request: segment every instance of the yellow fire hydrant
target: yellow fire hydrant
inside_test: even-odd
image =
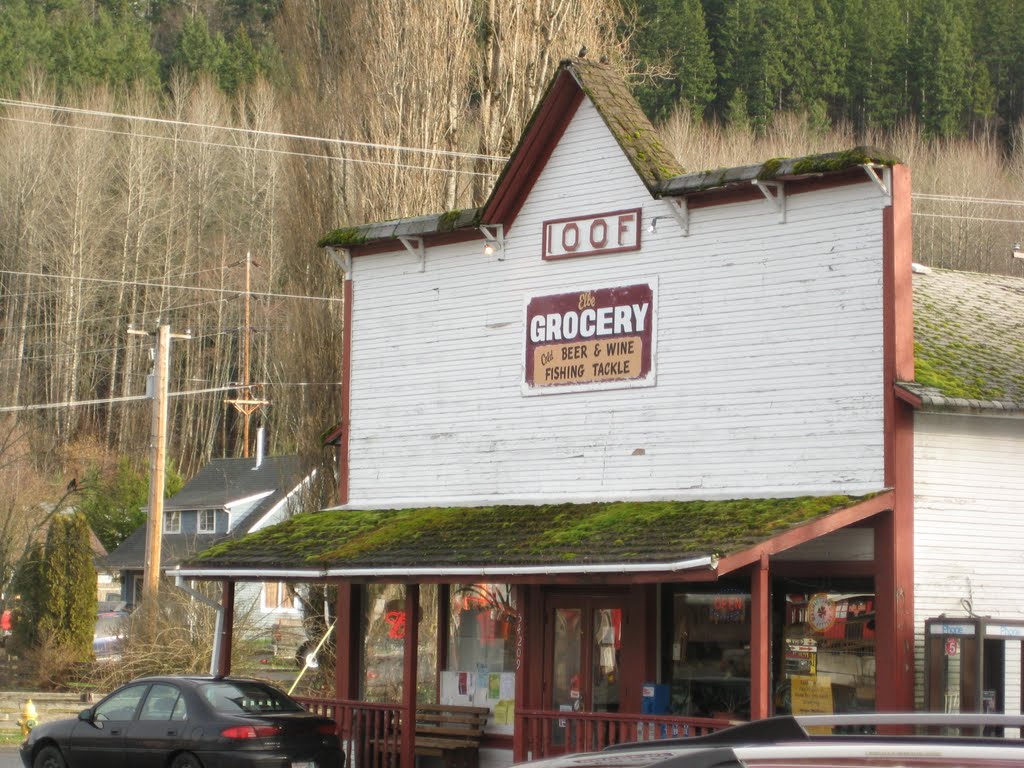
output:
[[[26,701],[21,714],[22,718],[16,722],[21,730],[23,737],[27,738],[30,732],[38,724],[38,713],[36,708],[31,699]]]

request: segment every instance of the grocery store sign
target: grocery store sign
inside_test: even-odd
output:
[[[559,294],[528,297],[526,304],[525,325],[524,394],[537,394],[574,389],[598,389],[654,385],[654,357],[655,287],[653,281],[625,286],[588,288]]]

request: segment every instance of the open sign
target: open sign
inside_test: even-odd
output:
[[[641,208],[599,214],[585,217],[578,217],[548,221],[543,223],[543,258],[548,260],[636,250],[640,249],[640,234]]]

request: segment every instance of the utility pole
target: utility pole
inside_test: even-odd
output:
[[[189,339],[191,334],[172,334],[169,325],[163,323],[157,330],[152,392],[153,410],[151,426],[150,459],[150,478],[146,542],[143,577],[142,607],[151,627],[155,627],[157,600],[159,588],[165,479],[169,376],[171,338]],[[135,330],[129,327],[129,335],[153,335],[147,332]]]
[[[253,264],[251,253],[247,251],[245,259],[244,329],[244,337],[242,341],[243,356],[242,365],[242,383],[239,394],[236,398],[224,401],[235,407],[243,416],[243,435],[242,458],[249,458],[250,416],[270,401],[260,398],[253,398],[251,394],[250,373],[250,344],[251,340],[250,311],[251,283],[251,268]]]

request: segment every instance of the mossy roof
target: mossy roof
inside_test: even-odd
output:
[[[792,498],[701,501],[630,502],[543,505],[427,508],[370,511],[337,509],[301,514],[237,540],[218,543],[192,559],[186,567],[256,569],[318,568],[326,570],[339,569],[425,567],[490,567],[616,565],[672,563],[692,557],[735,554],[775,535],[858,503],[866,497],[829,496]]]
[[[758,164],[729,168],[723,168],[685,174],[668,180],[659,187],[658,192],[663,195],[678,196],[750,184],[754,180],[766,181],[789,179],[843,172],[866,164],[890,166],[900,163],[898,159],[875,147],[859,146],[847,150],[789,158],[774,158]]]
[[[591,101],[641,179],[654,194],[662,185],[685,172],[675,157],[664,145],[661,138],[633,96],[621,74],[607,65],[585,59],[571,59],[562,62],[562,68],[571,74]]]
[[[657,131],[643,112],[620,73],[608,65],[586,59],[567,59],[562,62],[525,129],[522,139],[498,178],[490,199],[482,208],[432,214],[339,228],[325,234],[318,246],[357,247],[405,237],[428,237],[460,230],[475,230],[502,186],[511,183],[510,172],[516,166],[517,156],[535,148],[527,138],[540,131],[551,130],[557,132],[557,127],[540,124],[542,115],[557,120],[544,110],[544,102],[569,78],[590,100],[653,197],[682,196],[748,185],[752,180],[788,179],[842,172],[866,163],[893,165],[900,161],[876,148],[863,146],[836,152],[793,158],[774,158],[759,164],[687,173],[663,143]]]
[[[917,272],[913,275],[915,358],[915,381],[900,384],[921,398],[926,407],[1015,411],[1024,410],[1024,278],[938,269]]]

